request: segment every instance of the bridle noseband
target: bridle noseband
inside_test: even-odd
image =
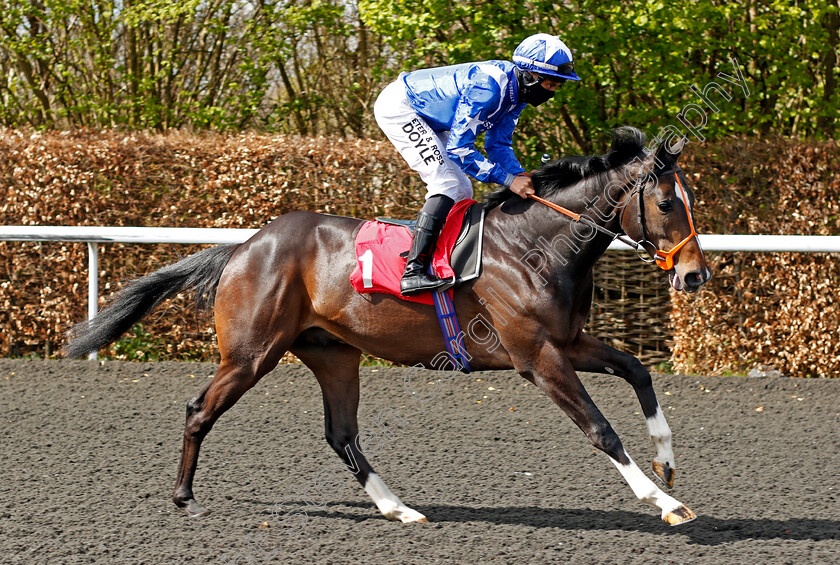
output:
[[[646,238],[646,224],[644,216],[644,204],[643,197],[644,187],[637,186],[627,199],[633,198],[633,194],[638,194],[638,208],[637,216],[642,234],[642,240],[635,241],[624,233],[616,232],[609,230],[580,214],[535,195],[529,195],[530,198],[547,206],[565,215],[574,221],[578,221],[600,232],[610,236],[613,240],[619,240],[635,250],[641,259],[646,262],[654,262],[662,269],[668,271],[674,268],[674,256],[692,239],[698,237],[689,207],[689,201],[684,187],[679,177],[682,172],[678,166],[674,165],[670,170],[662,171],[657,177],[674,173],[675,182],[681,194],[690,228],[690,234],[668,251],[657,249],[655,245]],[[620,219],[620,225],[624,225],[624,214],[627,208],[625,203]],[[638,251],[644,250],[651,256],[650,260],[645,259]]]

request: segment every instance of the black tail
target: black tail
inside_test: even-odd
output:
[[[92,320],[79,323],[68,332],[69,341],[64,350],[65,357],[75,358],[83,356],[113,342],[167,298],[184,289],[196,288],[198,309],[212,309],[217,287],[223,271],[238,244],[214,247],[198,252],[142,278],[136,280],[113,297],[102,311]]]

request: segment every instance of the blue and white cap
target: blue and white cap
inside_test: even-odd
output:
[[[543,33],[530,36],[522,41],[514,52],[512,60],[517,66],[523,69],[545,75],[555,76],[569,80],[580,80],[579,76],[574,72],[574,64],[571,51],[558,37]]]

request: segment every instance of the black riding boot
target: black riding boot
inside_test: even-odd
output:
[[[446,218],[439,218],[421,211],[418,216],[411,247],[402,279],[400,285],[402,294],[408,296],[427,291],[434,291],[449,285],[451,281],[438,278],[428,273],[428,268],[431,262],[439,235]]]

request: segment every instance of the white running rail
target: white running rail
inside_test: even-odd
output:
[[[0,241],[50,241],[87,243],[89,254],[88,315],[90,320],[97,314],[98,296],[98,243],[168,243],[191,244],[224,244],[244,242],[258,231],[257,229],[194,228],[110,227],[36,226],[0,226]],[[711,234],[699,236],[702,248],[707,251],[750,252],[789,252],[840,253],[840,236],[774,235],[731,235]],[[616,240],[609,247],[614,250],[626,250],[631,248]],[[90,359],[96,359],[96,354],[92,352]]]

